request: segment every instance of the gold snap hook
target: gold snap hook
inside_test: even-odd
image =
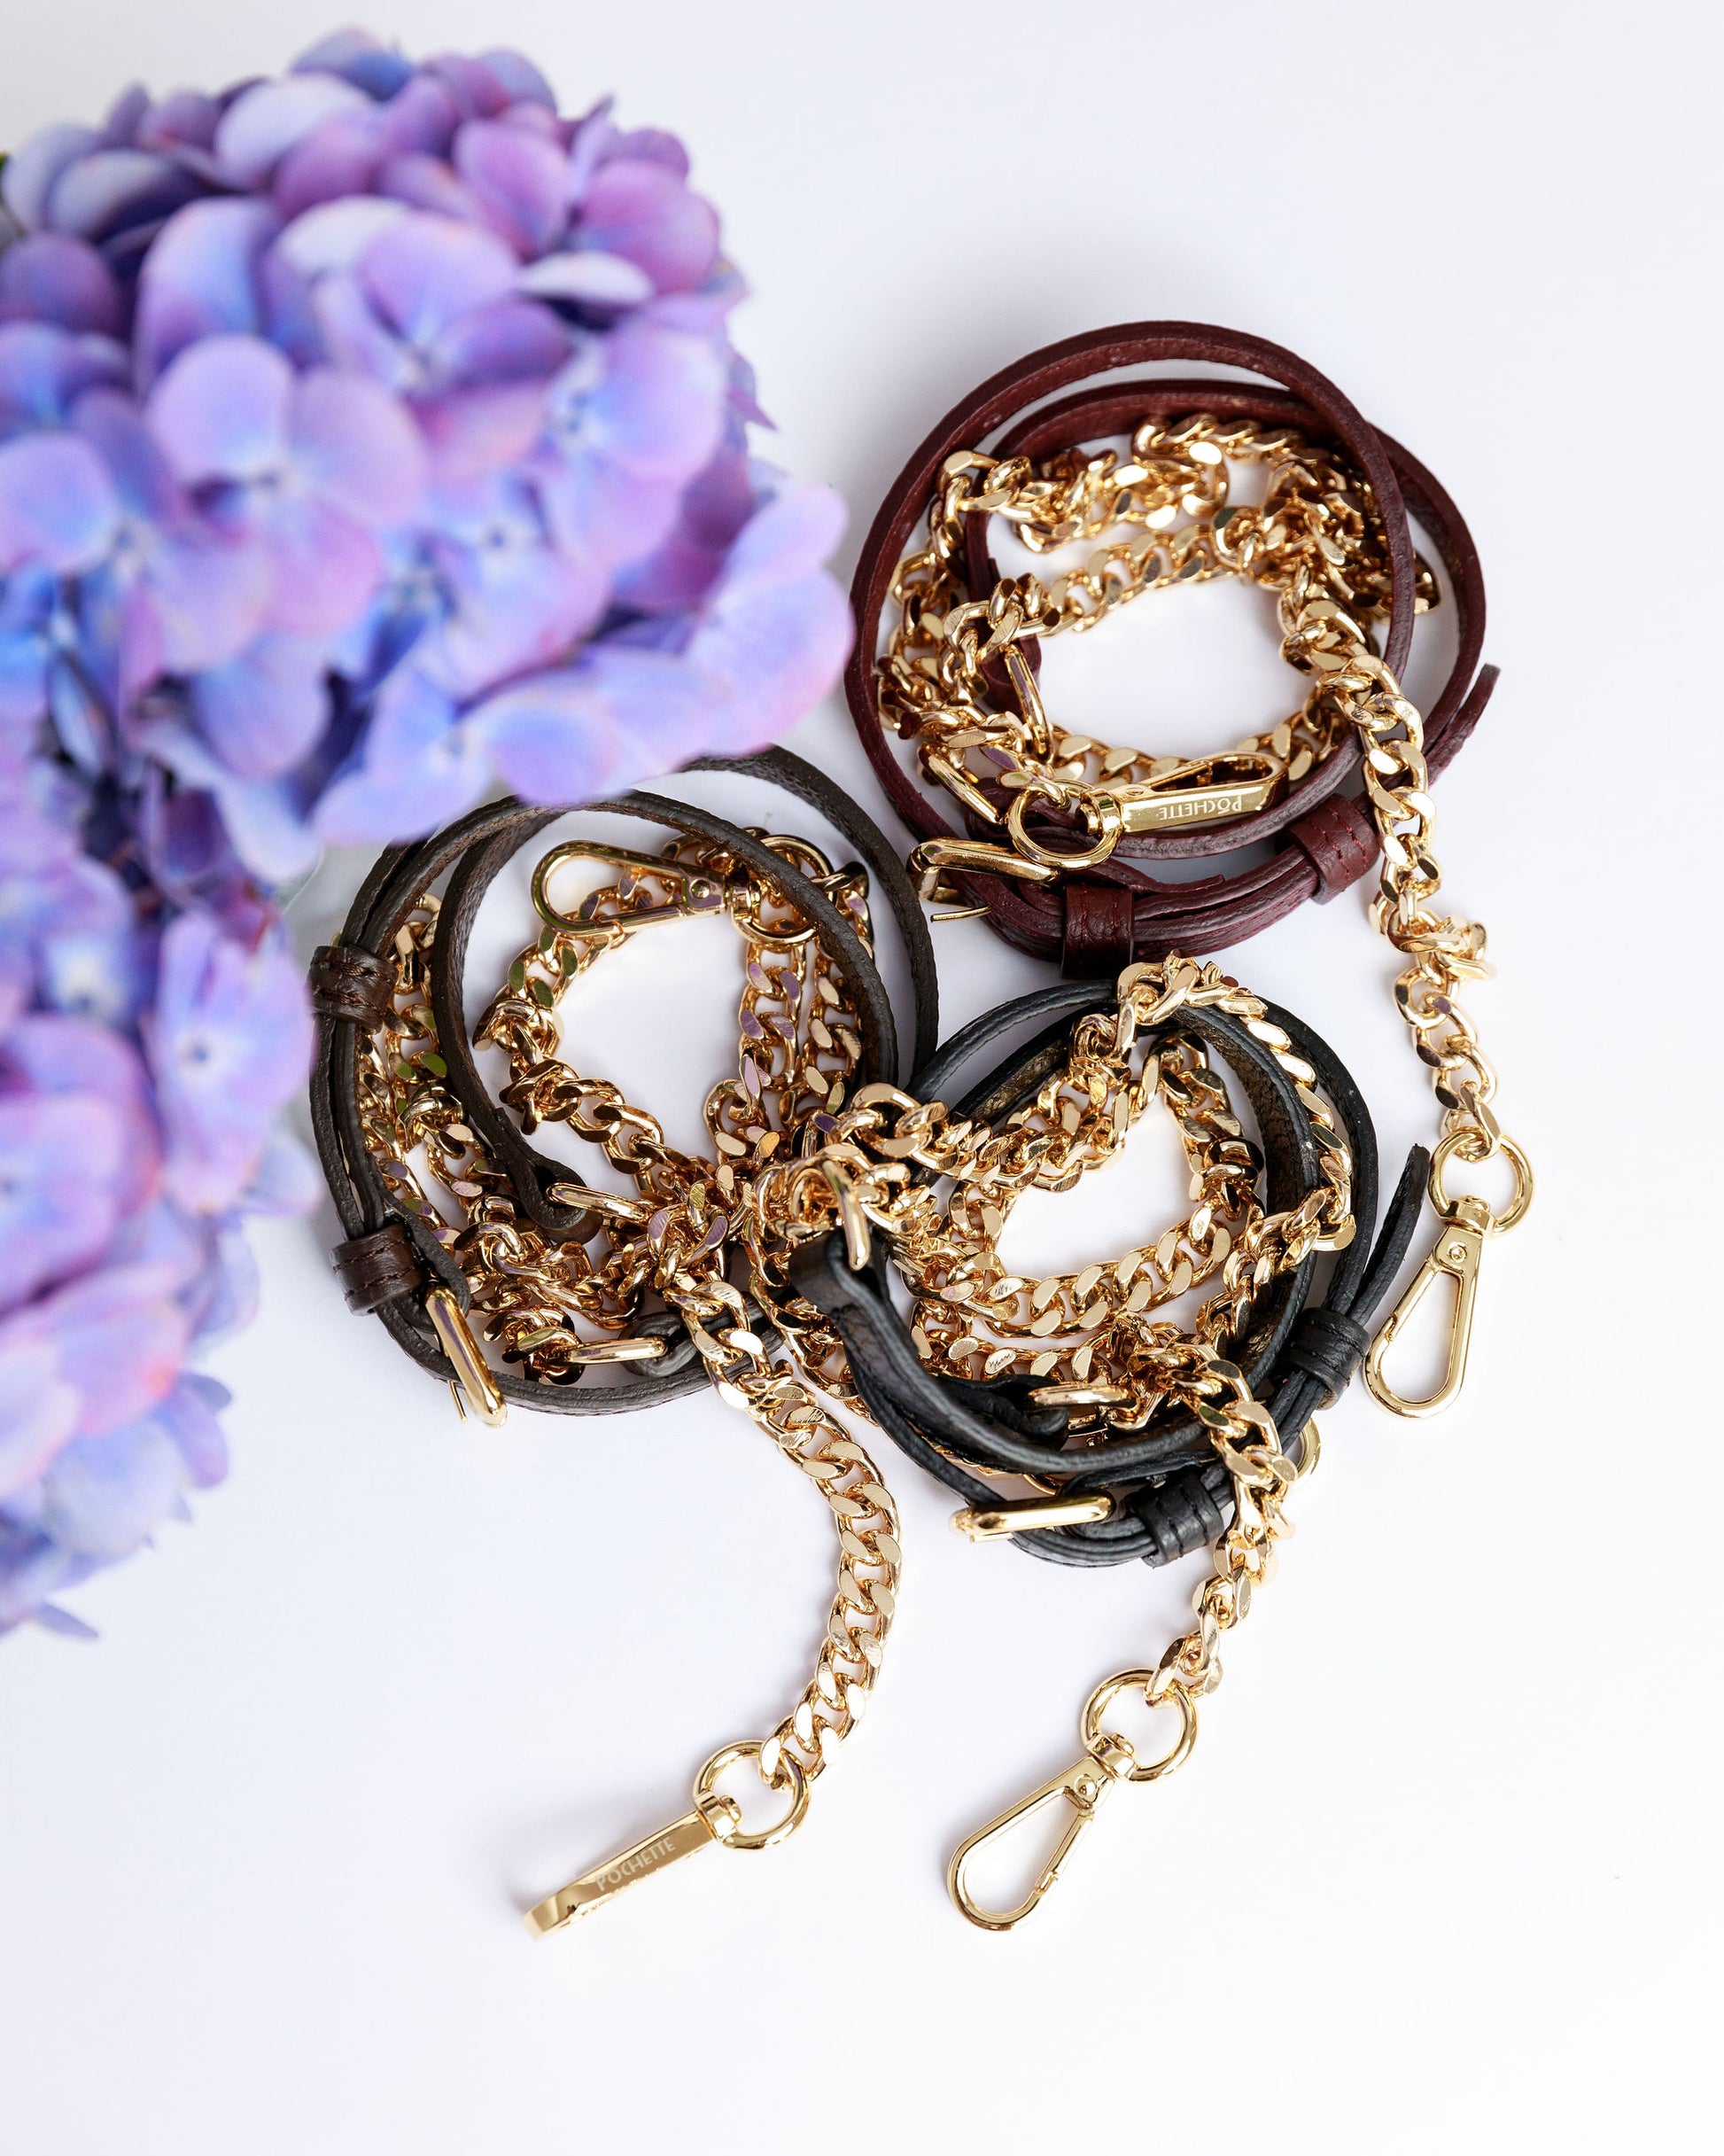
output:
[[[1086,1752],[1083,1758],[967,1838],[954,1852],[948,1868],[947,1883],[951,1899],[968,1921],[990,1931],[1008,1931],[1033,1911],[1057,1881],[1063,1864],[1086,1829],[1092,1824],[1100,1804],[1119,1779],[1106,1759]],[[967,1882],[967,1864],[977,1851],[1052,1805],[1062,1802],[1069,1804],[1072,1813],[1052,1854],[1024,1898],[1009,1910],[986,1910],[972,1895]]]
[[[726,887],[715,878],[667,859],[594,840],[575,839],[553,847],[536,865],[531,884],[532,905],[547,926],[570,935],[617,938],[647,923],[719,912],[726,903]],[[578,859],[643,876],[652,875],[671,884],[677,896],[665,905],[645,907],[601,922],[563,913],[552,905],[548,894],[549,878],[564,865]]]
[[[1191,1753],[1198,1732],[1197,1702],[1184,1686],[1146,1669],[1133,1669],[1107,1678],[1090,1693],[1079,1722],[1085,1751],[1080,1759],[964,1841],[953,1854],[947,1872],[949,1894],[960,1912],[971,1922],[988,1930],[1008,1931],[1034,1911],[1060,1877],[1062,1866],[1112,1788],[1121,1782],[1141,1783],[1155,1780],[1176,1770]],[[1073,1812],[1052,1855],[1023,1900],[1003,1911],[983,1908],[967,1887],[967,1870],[975,1853],[1052,1805],[1064,1802]],[[1103,1729],[1100,1719],[1114,1699],[1127,1691],[1138,1691],[1152,1706],[1174,1705],[1180,1714],[1180,1731],[1171,1748],[1159,1759],[1143,1763],[1127,1740]]]
[[[1473,1325],[1479,1271],[1485,1241],[1516,1226],[1531,1203],[1534,1187],[1531,1166],[1518,1144],[1504,1134],[1495,1145],[1509,1159],[1516,1178],[1514,1191],[1505,1212],[1495,1214],[1484,1198],[1474,1195],[1449,1196],[1443,1179],[1450,1158],[1479,1158],[1482,1140],[1473,1131],[1464,1129],[1443,1138],[1433,1155],[1428,1188],[1443,1224],[1434,1246],[1378,1334],[1363,1365],[1366,1387],[1379,1405],[1405,1419],[1417,1419],[1439,1413],[1450,1405],[1464,1384]],[[1434,1391],[1416,1400],[1399,1394],[1383,1373],[1384,1359],[1436,1281],[1445,1278],[1454,1280],[1456,1296],[1449,1324],[1445,1369]]]

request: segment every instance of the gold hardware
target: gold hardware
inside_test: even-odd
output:
[[[1142,1783],[1155,1780],[1176,1770],[1189,1755],[1198,1735],[1197,1703],[1178,1682],[1164,1682],[1159,1695],[1150,1691],[1159,1681],[1156,1671],[1138,1669],[1107,1678],[1090,1695],[1081,1717],[1083,1756],[965,1840],[953,1853],[947,1873],[949,1894],[962,1914],[979,1927],[993,1931],[1008,1931],[1034,1911],[1060,1877],[1062,1866],[1111,1791],[1122,1782]],[[1052,1856],[1023,1899],[1009,1910],[986,1910],[969,1889],[966,1875],[970,1861],[978,1851],[1052,1805],[1064,1802],[1073,1811]],[[1166,1755],[1145,1764],[1127,1741],[1101,1729],[1100,1717],[1120,1692],[1138,1689],[1152,1705],[1173,1704],[1181,1715],[1179,1733]]]
[[[872,1253],[871,1233],[867,1218],[858,1200],[851,1177],[828,1155],[822,1156],[819,1164],[823,1177],[837,1198],[849,1266],[852,1272],[863,1271],[870,1264]]]
[[[541,1938],[605,1905],[626,1887],[713,1845],[751,1852],[775,1845],[799,1826],[807,1810],[807,1782],[801,1768],[787,1751],[779,1755],[783,1780],[791,1790],[790,1810],[774,1826],[757,1833],[742,1830],[740,1809],[733,1799],[714,1790],[717,1775],[745,1757],[760,1761],[764,1747],[753,1740],[725,1747],[708,1760],[696,1779],[691,1811],[614,1856],[536,1904],[524,1917],[530,1934]],[[765,1774],[770,1787],[782,1786]]]
[[[1005,822],[1015,846],[1029,860],[1063,875],[1099,864],[1110,856],[1125,828],[1122,807],[1114,794],[1057,780],[1041,773],[1019,771],[1003,774],[1001,782],[1015,794]],[[1036,798],[1046,799],[1055,806],[1076,808],[1092,841],[1087,848],[1060,851],[1045,848],[1028,833],[1023,820],[1029,806]]]
[[[990,1508],[967,1508],[951,1514],[952,1529],[978,1543],[1040,1529],[1103,1522],[1114,1516],[1114,1500],[1107,1491],[1090,1494],[1006,1501]]]
[[[1451,1156],[1477,1161],[1488,1156],[1491,1149],[1479,1132],[1464,1126],[1442,1140],[1433,1152],[1429,1179],[1430,1195],[1443,1224],[1433,1248],[1375,1338],[1363,1366],[1366,1387],[1380,1405],[1406,1419],[1437,1414],[1453,1403],[1464,1384],[1474,1315],[1478,1274],[1485,1241],[1516,1226],[1530,1206],[1534,1187],[1532,1171],[1522,1149],[1510,1137],[1499,1137],[1495,1148],[1507,1156],[1515,1172],[1515,1187],[1508,1207],[1499,1217],[1481,1196],[1448,1195],[1444,1173]],[[1435,1282],[1444,1277],[1456,1282],[1456,1303],[1449,1320],[1445,1371],[1435,1390],[1419,1400],[1399,1394],[1383,1374],[1383,1360]]]
[[[665,859],[598,841],[576,839],[559,844],[541,859],[534,869],[531,887],[532,907],[548,926],[571,936],[616,940],[646,923],[714,913],[722,909],[727,898],[724,883]],[[562,867],[574,860],[592,861],[668,883],[675,894],[666,904],[623,910],[605,921],[561,913],[549,903],[548,879]]]
[[[1050,883],[1057,880],[1058,871],[1005,847],[969,839],[928,839],[914,848],[907,860],[910,872],[926,880],[932,872],[950,868],[1002,875],[1036,883]]]
[[[447,1357],[457,1374],[450,1388],[463,1418],[469,1406],[480,1422],[490,1428],[501,1427],[507,1420],[507,1403],[478,1346],[466,1316],[451,1290],[440,1286],[432,1288],[425,1296],[426,1310]]]
[[[1126,834],[1212,821],[1253,813],[1266,806],[1281,777],[1270,757],[1231,757],[1223,759],[1204,759],[1169,774],[1158,786],[1140,789],[1116,789]],[[1231,764],[1247,760],[1270,767],[1268,775],[1253,781],[1219,782],[1184,790],[1169,782],[1187,772],[1210,767],[1217,760]]]
[[[1156,1669],[1129,1669],[1106,1679],[1091,1692],[1079,1719],[1084,1757],[960,1844],[948,1870],[949,1892],[963,1915],[985,1929],[1008,1930],[1038,1906],[1096,1810],[1115,1783],[1154,1781],[1177,1770],[1191,1754],[1198,1734],[1198,1703],[1222,1682],[1220,1641],[1248,1613],[1254,1587],[1272,1577],[1277,1543],[1291,1530],[1280,1502],[1296,1475],[1316,1465],[1321,1440],[1314,1420],[1301,1432],[1300,1470],[1282,1450],[1274,1419],[1254,1399],[1239,1369],[1200,1342],[1188,1339],[1165,1349],[1177,1391],[1197,1413],[1231,1479],[1233,1517],[1212,1552],[1213,1571],[1192,1596],[1196,1625],[1166,1648]],[[965,1872],[975,1852],[1047,1805],[1064,1801],[1076,1814],[1024,1901],[1004,1911],[983,1909],[968,1888]],[[1179,1732],[1167,1753],[1145,1763],[1124,1739],[1103,1727],[1107,1710],[1118,1696],[1135,1692],[1149,1707],[1173,1706],[1180,1716]]]

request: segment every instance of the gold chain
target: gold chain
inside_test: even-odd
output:
[[[900,564],[891,589],[901,613],[878,670],[882,713],[915,743],[922,767],[989,825],[1004,826],[1018,859],[1052,871],[1105,860],[1124,832],[1248,813],[1331,755],[1347,733],[1346,716],[1319,676],[1297,713],[1218,755],[1189,759],[1114,747],[1052,726],[1019,648],[1023,638],[1086,633],[1117,608],[1151,590],[1234,575],[1276,591],[1289,660],[1302,664],[1292,626],[1313,597],[1351,610],[1361,634],[1388,613],[1393,587],[1385,535],[1367,482],[1333,454],[1293,430],[1196,416],[1172,424],[1151,421],[1137,429],[1129,455],[1069,450],[1036,463],[961,452],[948,459],[926,547]],[[969,592],[964,560],[967,519],[975,514],[998,514],[1036,553],[1098,538],[1107,541],[1079,567],[1045,585],[1034,576],[1002,579],[987,595]],[[1022,817],[1033,801],[1080,813],[1094,842],[1082,855],[1044,849],[1025,829]],[[1230,504],[1228,459],[1270,466],[1265,498],[1259,506]],[[924,868],[959,865],[945,843],[919,849]],[[987,676],[1003,665],[1017,705],[1002,707]],[[1439,587],[1421,563],[1417,604],[1436,604]],[[982,789],[990,780],[1018,796],[1006,812]]]
[[[1281,1503],[1296,1477],[1315,1467],[1319,1449],[1315,1423],[1306,1425],[1298,1467],[1283,1450],[1273,1419],[1252,1397],[1243,1374],[1202,1343],[1190,1342],[1169,1373],[1169,1383],[1201,1420],[1232,1482],[1233,1518],[1215,1545],[1212,1569],[1193,1594],[1195,1626],[1168,1646],[1156,1667],[1117,1671],[1093,1688],[1079,1718],[1084,1752],[1076,1763],[960,1843],[948,1867],[949,1891],[963,1915],[984,1929],[1008,1930],[1034,1911],[1059,1877],[1060,1866],[1114,1786],[1158,1779],[1181,1766],[1194,1747],[1199,1727],[1198,1704],[1222,1682],[1221,1640],[1248,1613],[1254,1589],[1273,1578],[1277,1543],[1293,1531]],[[1063,1802],[1072,1812],[1053,1853],[1026,1896],[1009,1910],[992,1910],[979,1903],[967,1884],[967,1867],[974,1854],[1044,1809]],[[1106,1728],[1104,1718],[1115,1700],[1133,1692],[1151,1707],[1169,1706],[1178,1713],[1178,1732],[1170,1749],[1154,1761],[1143,1762],[1127,1739]]]
[[[819,1145],[861,1057],[860,1032],[839,969],[771,880],[708,843],[680,840],[655,858],[577,843],[547,855],[533,882],[545,930],[516,961],[475,1036],[504,1049],[513,1075],[501,1097],[519,1110],[524,1130],[557,1120],[594,1143],[637,1185],[627,1200],[571,1183],[551,1195],[603,1214],[605,1250],[596,1262],[580,1244],[552,1242],[516,1210],[507,1175],[484,1153],[449,1090],[426,990],[438,902],[425,897],[397,938],[395,1010],[360,1055],[361,1126],[394,1200],[449,1249],[468,1280],[471,1304],[504,1358],[547,1384],[570,1382],[588,1363],[664,1350],[649,1335],[617,1339],[637,1323],[648,1293],[681,1315],[720,1396],[746,1413],[822,1493],[841,1542],[837,1584],[815,1670],[792,1709],[766,1738],[726,1747],[702,1770],[692,1813],[541,1902],[528,1921],[541,1934],[608,1901],[621,1886],[711,1841],[743,1849],[767,1846],[801,1823],[810,1786],[858,1720],[874,1683],[894,1611],[900,1557],[896,1506],[866,1451],[824,1409],[789,1362],[776,1367],[726,1268],[754,1179],[780,1155]],[[607,1081],[583,1076],[559,1056],[558,1003],[572,981],[650,922],[720,907],[736,920],[746,946],[737,1075],[714,1088],[705,1108],[716,1157],[687,1155],[667,1145],[660,1123]],[[744,1834],[737,1806],[714,1788],[716,1774],[738,1760],[754,1760],[766,1786],[789,1794],[790,1810],[765,1835]],[[765,842],[818,883],[866,940],[868,922],[862,879],[832,873],[823,856],[797,840]],[[608,860],[625,873],[568,916],[549,905],[549,874],[571,856]],[[834,1353],[812,1312],[807,1353]],[[415,1153],[443,1195],[435,1203],[412,1164]]]
[[[1365,1366],[1366,1384],[1380,1404],[1404,1416],[1433,1413],[1454,1399],[1464,1380],[1482,1244],[1519,1223],[1534,1193],[1530,1163],[1492,1110],[1497,1077],[1456,992],[1463,982],[1489,977],[1484,925],[1438,914],[1433,904],[1441,889],[1421,717],[1375,649],[1371,625],[1388,613],[1393,587],[1384,536],[1367,484],[1333,455],[1292,432],[1195,416],[1170,426],[1150,421],[1135,432],[1129,458],[1069,451],[1037,464],[960,452],[948,460],[926,548],[902,564],[893,588],[903,614],[879,668],[882,711],[916,741],[922,765],[1009,843],[931,840],[912,854],[928,897],[950,896],[944,872],[967,867],[1046,882],[1106,860],[1128,830],[1253,811],[1355,733],[1363,744],[1365,790],[1384,857],[1371,922],[1408,962],[1393,992],[1444,1109],[1429,1190],[1443,1226],[1433,1252],[1379,1333]],[[1051,728],[1018,647],[1023,637],[1082,631],[1143,591],[1221,574],[1236,574],[1275,590],[1285,657],[1313,681],[1301,714],[1217,757],[1183,762],[1113,749]],[[1143,537],[1112,540],[1079,571],[1044,588],[1035,578],[1004,579],[986,598],[973,598],[964,582],[965,521],[977,512],[1004,517],[1037,551],[1140,525]],[[1402,1396],[1384,1374],[1383,1358],[1438,1278],[1456,1287],[1447,1366],[1437,1389],[1420,1400]],[[1453,1161],[1476,1166],[1501,1154],[1512,1170],[1513,1192],[1500,1212],[1478,1195],[1450,1195],[1445,1176]],[[1044,847],[1023,821],[1036,802],[1079,816],[1088,844],[1076,852]],[[1271,465],[1262,507],[1228,509],[1228,458]],[[998,708],[987,671],[1003,665],[1019,708]],[[1436,603],[1436,581],[1421,562],[1417,606]],[[981,788],[987,778],[1013,797],[1004,813]],[[1238,779],[1247,764],[1270,774],[1255,790]]]
[[[1122,974],[1115,1009],[1079,1019],[1064,1066],[998,1127],[955,1118],[943,1102],[920,1102],[887,1085],[865,1086],[839,1117],[821,1153],[768,1171],[755,1190],[757,1266],[772,1288],[783,1280],[793,1244],[837,1222],[846,1197],[891,1239],[894,1260],[916,1297],[914,1335],[921,1358],[941,1374],[973,1380],[1012,1373],[1044,1381],[1036,1399],[1074,1408],[1076,1428],[1140,1429],[1169,1397],[1168,1369],[1183,1370],[1188,1335],[1153,1313],[1207,1278],[1219,1282],[1193,1324],[1194,1337],[1212,1346],[1239,1334],[1262,1288],[1316,1250],[1342,1249],[1353,1235],[1351,1156],[1307,1064],[1258,999],[1214,966],[1176,956]],[[1115,1261],[1035,1282],[1007,1273],[997,1248],[1013,1203],[1028,1188],[1064,1190],[1117,1155],[1130,1127],[1158,1092],[1176,1111],[1192,1168],[1195,1210],[1158,1239]],[[1238,1020],[1292,1078],[1318,1155],[1320,1182],[1297,1206],[1269,1215],[1254,1197],[1255,1161],[1193,1040],[1177,1033],[1159,1058],[1142,1062],[1137,1035],[1169,1024],[1182,1008],[1221,1010]],[[950,1185],[949,1195],[909,1171],[914,1164]]]

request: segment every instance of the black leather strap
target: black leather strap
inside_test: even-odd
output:
[[[1022,1380],[981,1385],[936,1377],[923,1366],[889,1294],[883,1252],[862,1273],[850,1271],[841,1235],[809,1244],[792,1265],[796,1288],[830,1316],[845,1343],[854,1379],[872,1413],[903,1451],[975,1506],[993,1504],[998,1494],[971,1467],[1056,1475],[1065,1491],[1109,1491],[1117,1501],[1114,1518],[1096,1525],[1032,1530],[1013,1538],[1033,1555],[1073,1566],[1110,1564],[1133,1558],[1158,1565],[1211,1543],[1231,1513],[1231,1482],[1200,1425],[1191,1420],[1065,1453],[1066,1411],[1033,1407]],[[1320,1301],[1312,1299],[1315,1257],[1266,1290],[1233,1354],[1296,1459],[1305,1421],[1348,1382],[1369,1339],[1365,1325],[1394,1280],[1417,1218],[1429,1156],[1414,1148],[1374,1250],[1365,1233],[1340,1255]],[[911,1083],[918,1098],[951,1098],[960,1073],[994,1039],[1044,1017],[1054,1021],[957,1104],[962,1117],[996,1124],[1063,1062],[1076,1018],[1112,1003],[1112,989],[1081,981],[1049,988],[988,1014],[964,1028]],[[1186,1029],[1199,1035],[1247,1090],[1263,1135],[1270,1209],[1296,1204],[1319,1180],[1315,1148],[1289,1078],[1243,1026],[1216,1012],[1181,1011],[1162,1034]],[[1347,1072],[1323,1039],[1290,1013],[1271,1005],[1268,1013],[1314,1069],[1344,1132],[1353,1160],[1355,1218],[1374,1224],[1378,1208],[1378,1151],[1369,1111]]]

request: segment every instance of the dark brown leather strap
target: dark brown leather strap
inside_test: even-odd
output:
[[[346,1236],[334,1257],[350,1308],[374,1312],[402,1348],[423,1367],[443,1380],[454,1377],[423,1310],[423,1292],[445,1286],[464,1310],[469,1294],[460,1267],[425,1224],[399,1213],[364,1138],[357,1093],[359,1036],[382,1022],[391,1002],[392,941],[424,892],[448,873],[431,975],[431,995],[448,1080],[466,1118],[508,1173],[519,1207],[553,1241],[587,1240],[601,1225],[595,1214],[551,1201],[549,1186],[574,1180],[567,1165],[538,1154],[493,1104],[473,1060],[462,1008],[462,969],[470,931],[484,894],[503,863],[564,812],[507,800],[483,807],[429,840],[387,850],[365,879],[337,945],[323,948],[313,963],[321,1036],[311,1094],[314,1135]],[[589,807],[711,838],[770,876],[808,920],[846,980],[858,1017],[863,1080],[905,1076],[938,1031],[936,977],[926,918],[889,841],[857,805],[787,751],[718,766],[769,781],[816,806],[863,854],[903,933],[916,1007],[915,1043],[901,1055],[893,1010],[867,948],[827,897],[753,835],[693,805],[639,793]],[[611,1386],[543,1385],[505,1371],[497,1381],[507,1399],[569,1413],[614,1413],[680,1397],[703,1386],[705,1374],[685,1336],[672,1364],[623,1366],[620,1382]],[[642,1321],[641,1331],[683,1330],[668,1312]]]
[[[1456,664],[1426,721],[1426,752],[1433,775],[1443,769],[1475,727],[1496,678],[1493,667],[1475,673],[1485,626],[1485,586],[1472,537],[1449,496],[1414,457],[1369,425],[1337,388],[1293,355],[1255,338],[1192,324],[1137,324],[1099,331],[1035,353],[995,377],[954,408],[919,447],[889,491],[865,544],[851,591],[859,632],[845,680],[851,712],[874,769],[906,824],[920,838],[959,836],[898,760],[880,719],[874,658],[881,616],[897,564],[934,492],[944,459],[959,448],[985,447],[997,428],[1037,404],[991,445],[998,453],[1037,455],[1199,409],[1293,425],[1337,443],[1370,481],[1385,521],[1394,590],[1386,658],[1399,673],[1410,646],[1416,592],[1408,507],[1430,533],[1448,571],[1461,634]],[[1346,743],[1266,812],[1221,825],[1133,836],[1100,868],[1049,888],[968,871],[951,876],[972,902],[984,905],[1006,941],[1079,973],[1115,971],[1121,963],[1176,949],[1200,954],[1243,940],[1315,896],[1330,897],[1374,860],[1377,842],[1369,818],[1339,790],[1358,767],[1358,749]],[[1208,362],[1248,370],[1285,387],[1201,377],[1107,384],[1047,406],[1037,401],[1089,376],[1168,360]],[[1279,851],[1239,872],[1182,883],[1158,882],[1131,866],[1132,860],[1225,853],[1281,835]],[[989,583],[984,518],[974,519],[972,574]],[[1105,888],[1130,893],[1131,935],[1122,946],[1120,901],[1093,895]],[[977,819],[971,835],[994,837]],[[1306,822],[1321,806],[1333,813]]]

